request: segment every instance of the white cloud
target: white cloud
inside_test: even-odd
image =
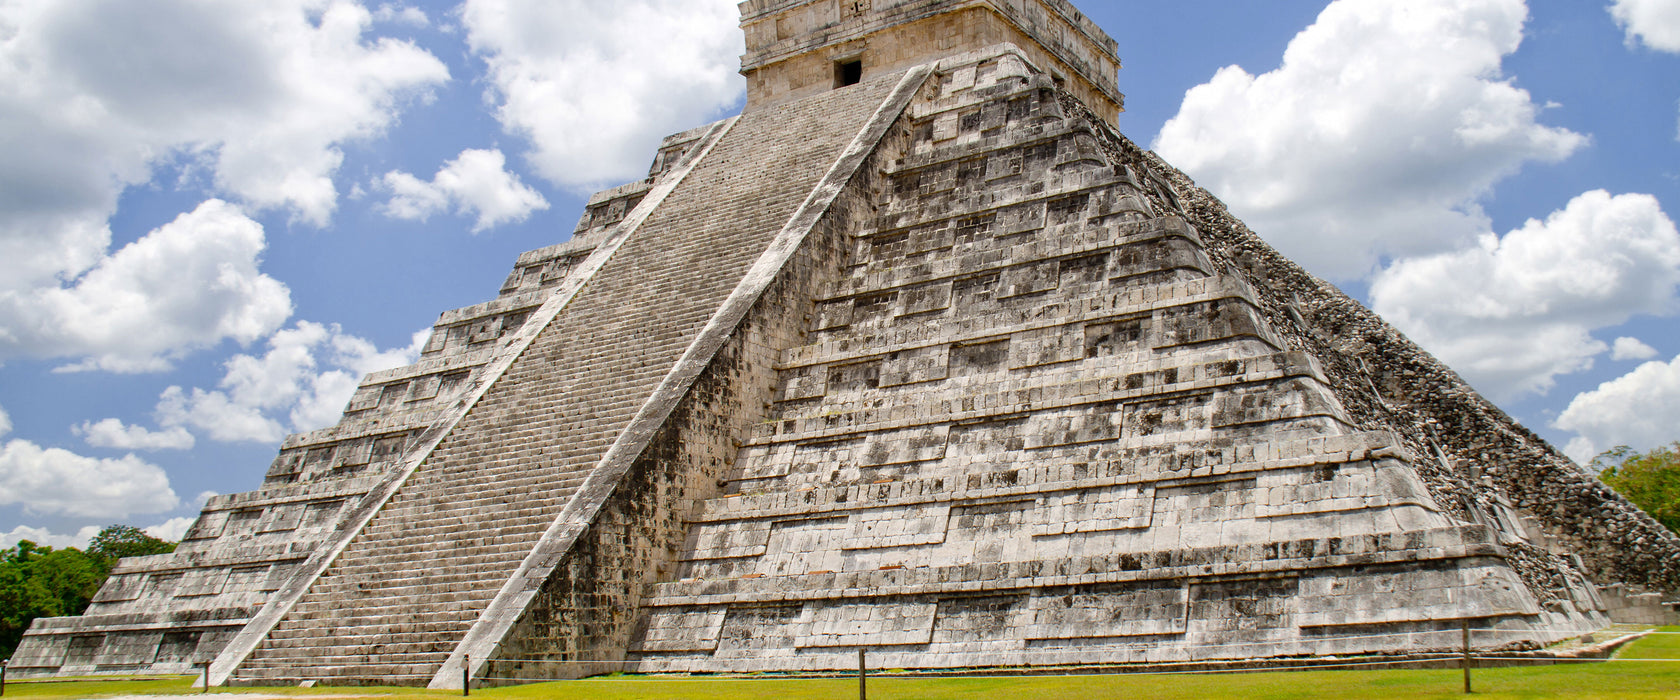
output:
[[[274,0],[258,3],[207,3],[194,0],[83,0],[13,0],[0,4],[0,200],[0,293],[12,307],[40,297],[70,294],[87,283],[75,281],[90,270],[111,265],[109,219],[124,188],[151,180],[157,167],[180,166],[184,183],[204,182],[222,194],[258,209],[285,207],[300,221],[325,225],[337,204],[332,177],[343,159],[341,144],[383,134],[406,101],[449,79],[443,63],[409,42],[368,36],[374,18],[362,5],[345,0]],[[19,318],[13,309],[0,318],[0,356],[88,353],[99,357],[82,367],[157,368],[169,353],[154,347],[119,357],[105,357],[97,328],[56,329],[53,316]],[[141,336],[142,344],[176,339],[195,347],[206,341],[201,325],[176,334],[165,323]],[[254,337],[246,326],[226,330],[241,338]],[[102,303],[89,293],[83,303]]]
[[[1612,15],[1624,30],[1630,47],[1637,41],[1652,49],[1669,52],[1680,53],[1680,0],[1615,0],[1609,9]]]
[[[1636,313],[1665,314],[1675,310],[1676,286],[1680,284],[1680,234],[1653,196],[1641,194],[1612,195],[1600,190],[1583,193],[1543,221],[1532,220],[1501,238],[1486,233],[1474,248],[1398,261],[1381,272],[1371,284],[1372,308],[1496,399],[1549,390],[1556,376],[1586,369],[1608,346],[1590,336],[1593,330],[1617,326]]]
[[[0,406],[0,438],[12,431],[12,423],[8,415],[4,409]]]
[[[212,440],[271,442],[281,439],[288,430],[305,431],[332,425],[348,402],[362,376],[369,372],[405,365],[417,359],[428,330],[414,334],[408,347],[381,351],[369,341],[343,333],[339,326],[300,321],[290,328],[275,333],[268,341],[268,351],[262,355],[237,354],[224,363],[225,373],[216,390],[171,386],[161,394],[155,413],[160,424],[168,428],[190,428],[206,433]]]
[[[389,3],[380,5],[373,15],[374,21],[385,22],[391,22],[421,28],[429,26],[429,19],[423,11],[414,7],[393,5]]]
[[[0,549],[9,549],[22,540],[28,540],[36,544],[59,549],[72,547],[85,550],[93,537],[97,535],[100,529],[96,526],[85,526],[73,535],[60,535],[45,529],[19,525],[8,533],[0,534]]]
[[[1612,360],[1618,361],[1627,360],[1646,360],[1654,357],[1659,353],[1656,349],[1633,337],[1617,337],[1612,346]]]
[[[0,356],[85,357],[65,370],[153,371],[168,368],[169,360],[189,349],[207,347],[228,338],[245,344],[273,332],[291,313],[290,291],[280,282],[258,271],[260,256],[266,244],[263,228],[230,204],[213,198],[107,257],[68,286],[39,286],[26,290],[0,290]]]
[[[1518,49],[1527,12],[1522,0],[1341,0],[1328,6],[1313,24],[1291,40],[1279,69],[1255,76],[1234,65],[1219,70],[1211,81],[1188,91],[1177,115],[1164,126],[1153,148],[1227,202],[1235,213],[1285,253],[1319,274],[1338,280],[1363,277],[1383,258],[1449,251],[1491,227],[1475,200],[1528,161],[1560,161],[1586,141],[1581,135],[1535,123],[1539,108],[1527,93],[1501,77],[1501,59]]]
[[[188,391],[179,386],[170,386],[162,393],[155,410],[155,416],[160,423],[168,427],[189,426],[208,435],[210,439],[227,442],[239,441],[274,442],[284,437],[286,433],[285,426],[263,414],[261,407],[235,404],[223,391],[207,391],[196,387]]]
[[[43,448],[27,440],[13,439],[0,448],[0,505],[21,504],[26,513],[44,513],[91,517],[120,518],[132,513],[156,513],[174,509],[179,502],[163,470],[132,455],[114,459],[99,459],[82,456],[59,448]]]
[[[715,119],[721,111],[737,104],[745,90],[738,69],[744,43],[735,0],[624,0],[609,3],[590,0],[467,0],[460,11],[470,47],[487,61],[500,121],[506,130],[529,138],[535,148],[529,155],[537,173],[555,184],[583,190],[642,177],[661,137]]]
[[[191,433],[180,426],[160,431],[152,431],[137,425],[126,425],[118,418],[107,418],[96,423],[85,422],[72,428],[73,433],[83,437],[88,444],[97,447],[138,450],[191,449],[196,441]]]
[[[1630,372],[1574,397],[1555,422],[1555,427],[1579,434],[1568,445],[1565,453],[1582,464],[1601,451],[1620,445],[1643,451],[1680,439],[1680,356],[1669,362],[1653,361],[1644,363]]]
[[[196,515],[186,517],[176,517],[159,524],[143,528],[144,532],[156,538],[171,542],[179,542],[184,536],[187,531],[196,520]]]
[[[82,205],[105,210],[121,184],[145,181],[151,166],[177,152],[199,156],[219,186],[259,206],[286,206],[307,221],[323,224],[335,205],[336,193],[330,177],[342,159],[338,143],[379,134],[394,120],[401,100],[449,79],[446,68],[435,57],[408,42],[365,36],[374,19],[362,5],[342,0],[292,0],[231,4],[162,0],[139,4],[118,0],[65,3],[52,0],[23,0],[11,3],[0,22],[13,38],[0,49],[0,94],[11,94],[0,105],[28,133],[73,147],[59,168],[43,162],[53,150],[12,143],[27,159],[6,168],[20,179],[38,169],[73,179]]]
[[[452,207],[459,214],[475,213],[478,217],[472,232],[476,233],[503,223],[525,221],[534,210],[546,210],[550,205],[539,193],[522,183],[517,175],[505,170],[505,157],[500,150],[465,149],[457,158],[446,163],[429,183],[405,172],[391,170],[374,185],[394,195],[383,207],[387,215],[397,218],[423,221],[433,214]]]

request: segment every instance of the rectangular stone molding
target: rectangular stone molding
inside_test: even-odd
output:
[[[800,648],[831,647],[876,647],[925,644],[931,640],[936,602],[894,602],[885,604],[849,604],[807,605],[799,624],[805,628],[804,633],[797,637],[796,646]]]
[[[1151,527],[1156,504],[1155,486],[1139,484],[1042,495],[1036,504],[1040,515],[1033,534],[1040,537],[1076,533],[1121,530],[1146,529]]]
[[[689,560],[730,558],[756,556],[764,554],[770,538],[771,522],[727,522],[696,526],[690,530],[688,540],[684,547],[686,554],[684,558]]]
[[[856,512],[850,516],[848,533],[842,546],[843,550],[875,549],[939,543],[945,541],[951,506],[944,504],[928,504],[926,505],[893,507]]]
[[[723,658],[758,658],[777,655],[792,655],[805,610],[803,605],[768,605],[764,606],[732,606],[728,608],[717,638],[716,655]]]
[[[887,387],[941,380],[948,376],[950,345],[942,345],[898,351],[891,353],[881,361],[878,376],[878,387]]]
[[[1009,341],[1009,369],[1018,369],[1076,361],[1084,358],[1083,337],[1077,328],[1058,326],[1029,330],[1013,334]]]
[[[723,609],[702,609],[661,609],[650,612],[645,623],[645,631],[637,643],[636,650],[646,652],[711,652],[717,650],[727,610]]]
[[[1108,584],[1049,589],[1035,595],[1030,600],[1027,611],[1031,620],[1025,633],[1029,640],[1066,640],[1088,638],[1132,637],[1185,634],[1188,606],[1188,591],[1182,583],[1167,581],[1142,584]]]
[[[866,437],[856,457],[856,464],[860,467],[876,467],[940,459],[945,455],[950,427],[945,425],[919,427],[872,434]]]

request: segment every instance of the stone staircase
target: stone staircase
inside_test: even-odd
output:
[[[234,683],[279,684],[315,679],[337,684],[419,684],[432,677],[498,594],[647,398],[895,84],[898,76],[886,76],[843,91],[742,116],[677,189],[655,210],[506,371],[231,675]]]

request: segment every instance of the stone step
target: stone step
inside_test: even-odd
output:
[[[387,577],[381,581],[386,586],[362,586],[358,588],[354,582],[330,582],[333,587],[320,589],[324,596],[330,596],[336,601],[369,601],[417,591],[443,596],[457,593],[475,597],[474,592],[502,585],[499,577],[482,574],[409,574],[401,577]],[[310,608],[299,608],[302,614]]]
[[[403,635],[386,636],[360,635],[336,637],[333,644],[293,644],[285,646],[264,646],[271,652],[267,658],[271,660],[294,659],[329,662],[370,662],[374,654],[390,661],[400,661],[402,656],[417,660],[445,659],[453,650],[453,645],[432,637],[419,641],[405,642],[396,640]]]
[[[540,533],[560,510],[564,503],[555,503],[546,512],[534,511],[517,518],[511,517],[481,518],[459,523],[401,526],[394,524],[366,530],[369,535],[386,536],[401,533],[410,533],[424,537],[432,537],[452,543],[450,547],[484,547],[495,548],[512,544],[523,544],[533,536],[530,532]],[[503,528],[508,531],[496,532],[494,541],[486,541],[482,538],[472,542],[454,536],[470,537],[473,532],[485,532],[485,526]],[[417,546],[406,551],[412,552],[437,550],[442,544],[438,543],[428,546]]]
[[[485,560],[503,561],[523,557],[540,532],[533,521],[532,534],[524,542],[514,541],[493,545],[452,545],[446,540],[441,541],[434,547],[407,545],[389,550],[347,552],[334,567],[335,573],[359,578],[364,587],[395,580],[395,575],[403,571],[423,571],[445,565],[471,565],[472,561]]]
[[[404,643],[424,643],[440,641],[440,636],[459,632],[471,623],[471,616],[463,613],[450,614],[438,613],[415,619],[406,619],[398,624],[389,620],[379,620],[364,616],[356,620],[328,620],[327,624],[308,627],[293,626],[275,630],[281,633],[273,639],[277,642],[284,642],[284,647],[316,646],[344,641],[351,638],[366,637],[362,640],[370,644],[390,640],[399,640]]]
[[[480,501],[477,508],[428,503],[393,503],[381,526],[394,527],[407,527],[426,522],[445,523],[456,520],[466,521],[515,519],[562,508],[575,489],[569,488],[564,491],[530,499],[514,504],[507,504],[487,498]]]
[[[396,663],[384,663],[287,665],[278,667],[242,666],[234,675],[235,679],[261,682],[318,680],[359,681],[374,685],[423,685],[441,666],[441,662],[408,664]]]
[[[518,494],[521,490],[534,487],[549,491],[580,483],[587,475],[588,469],[564,465],[556,465],[548,469],[532,470],[503,469],[498,471],[485,471],[477,484],[457,484],[419,479],[411,479],[411,485],[428,489],[427,493],[443,499],[466,501],[475,501]],[[488,494],[480,490],[486,482],[496,490]]]
[[[407,585],[395,585],[378,588],[376,594],[370,594],[352,584],[331,584],[337,588],[323,588],[323,594],[338,593],[337,600],[354,601],[357,607],[363,609],[378,606],[381,600],[391,600],[407,595],[426,595],[438,603],[446,603],[474,601],[484,597],[483,591],[493,583],[499,585],[499,579],[481,577],[476,579],[460,580],[445,582],[426,579],[420,575],[401,579],[414,582]],[[300,615],[307,615],[313,610],[301,609]],[[335,609],[331,614],[339,614]]]
[[[450,647],[473,624],[659,384],[852,137],[855,122],[817,141],[785,133],[779,120],[760,120],[757,126],[719,143],[713,172],[676,191],[589,281],[460,421],[270,634],[287,646],[261,647],[251,657],[252,672],[308,678],[304,671],[261,670],[265,662],[302,666],[311,652],[356,663],[324,664],[332,676],[364,678],[411,668],[384,651]],[[870,114],[892,85],[882,80],[883,87],[834,97],[858,124]],[[773,188],[745,187],[730,174],[741,168],[772,173]],[[475,532],[493,527],[503,536],[487,544]],[[820,155],[794,159],[778,148]],[[784,146],[768,149],[764,139],[780,140]]]
[[[335,644],[352,646],[382,644],[421,645],[449,646],[445,640],[440,639],[439,633],[459,632],[464,626],[463,622],[418,622],[408,623],[412,630],[388,630],[374,631],[367,626],[334,628],[331,636],[280,636],[265,640],[263,648],[279,655],[296,656],[299,650],[317,649]]]

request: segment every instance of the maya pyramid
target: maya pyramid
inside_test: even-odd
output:
[[[646,179],[597,194],[570,239],[523,255],[493,301],[443,313],[418,363],[366,376],[337,426],[288,438],[257,490],[212,498],[176,553],[123,560],[84,616],[36,620],[9,666],[18,675],[209,669],[212,684],[372,683],[460,687],[462,670],[488,683],[626,670],[645,672],[806,671],[853,668],[858,647],[889,667],[916,669],[1127,663],[1427,650],[1453,644],[1464,621],[1502,630],[1493,642],[1517,649],[1659,610],[1650,603],[1680,589],[1680,539],[1592,478],[1354,300],[1280,256],[1185,176],[1117,133],[1116,44],[1064,0],[750,0],[741,4],[749,101],[742,115],[666,138]]]

